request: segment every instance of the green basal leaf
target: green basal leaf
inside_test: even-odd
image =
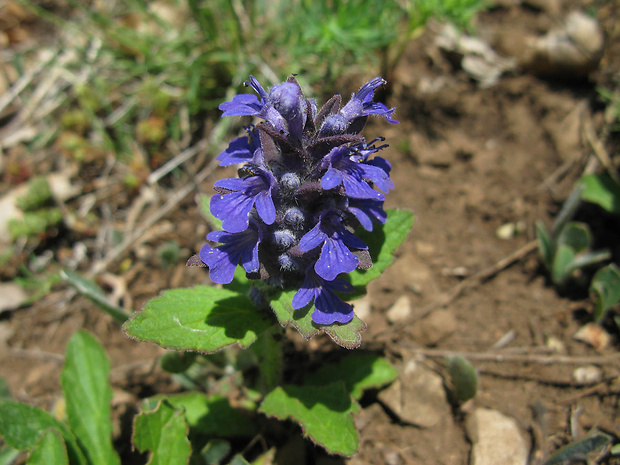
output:
[[[13,448],[5,444],[6,445],[0,446],[0,465],[12,465],[16,463],[16,459],[21,455],[21,451]]]
[[[387,212],[387,219],[385,224],[381,226],[375,225],[374,229],[371,233],[360,228],[356,231],[356,235],[368,245],[370,254],[372,258],[373,266],[367,270],[355,270],[349,274],[350,280],[353,285],[357,287],[366,286],[368,283],[377,278],[394,262],[394,254],[396,250],[405,239],[413,226],[415,218],[410,211],[404,210],[389,209]]]
[[[620,185],[606,173],[602,174],[592,174],[584,176],[581,181],[584,188],[581,194],[581,198],[586,201],[597,204],[608,212],[616,214],[620,214]]]
[[[284,327],[290,325],[297,329],[304,338],[309,339],[320,333],[324,332],[330,336],[332,340],[341,346],[350,349],[359,347],[361,343],[361,332],[366,329],[366,324],[356,316],[347,324],[318,325],[312,321],[311,316],[315,306],[311,304],[301,309],[295,310],[292,306],[292,300],[297,290],[290,291],[281,291],[273,295],[271,298],[270,304],[280,324]]]
[[[197,354],[194,352],[183,352],[171,351],[164,354],[160,360],[160,366],[169,373],[176,374],[185,372],[195,361]]]
[[[231,460],[228,465],[252,465],[240,454],[235,454]]]
[[[592,280],[590,287],[590,293],[593,297],[595,303],[594,320],[598,323],[602,318],[607,310],[620,302],[620,270],[615,264],[611,264],[598,270]]]
[[[478,378],[476,372],[469,362],[464,358],[460,356],[450,358],[447,370],[448,375],[450,378],[450,386],[453,399],[461,403],[465,402],[475,396],[477,392],[478,382]]]
[[[342,358],[338,363],[323,365],[320,369],[306,377],[304,381],[306,385],[325,385],[337,381],[343,381],[348,392],[357,400],[361,399],[364,391],[368,389],[378,389],[394,381],[398,376],[398,372],[388,360],[376,354],[370,353],[349,353]]]
[[[539,251],[543,260],[545,266],[549,271],[552,267],[554,252],[554,248],[553,239],[545,225],[541,221],[537,221],[535,226],[537,242]]]
[[[110,404],[113,394],[108,379],[110,368],[110,363],[104,350],[94,337],[83,331],[78,331],[70,340],[67,346],[65,362],[61,377],[61,383],[66,403],[67,418],[72,431],[83,446],[89,462],[94,465],[108,465],[119,464],[120,460],[112,445],[112,436],[111,409]]]
[[[122,324],[129,318],[129,314],[125,310],[110,303],[105,295],[99,286],[93,282],[82,277],[77,273],[67,270],[63,270],[59,273],[62,279],[73,287],[82,295],[86,297],[105,311]]]
[[[211,436],[224,437],[253,436],[257,431],[257,426],[251,419],[245,416],[231,406],[229,401],[226,397],[218,395],[208,396],[195,392],[164,396],[156,396],[145,400],[146,410],[156,402],[163,402],[178,410],[184,410],[186,420],[192,431]]]
[[[12,401],[2,401],[0,405],[0,434],[8,445],[19,450],[29,449],[36,445],[39,441],[44,431],[51,428],[59,431],[66,442],[70,465],[84,465],[88,463],[77,443],[76,439],[66,425],[57,420],[48,413],[36,407]]]
[[[576,222],[569,222],[561,231],[557,240],[558,248],[562,246],[569,246],[575,253],[579,253],[585,251],[590,247],[591,239],[590,230],[586,223]]]
[[[228,456],[231,450],[230,442],[222,439],[214,438],[209,440],[202,450],[200,454],[203,459],[207,465],[218,465],[223,462],[226,456]]]
[[[611,441],[610,437],[601,433],[595,433],[584,438],[573,442],[561,448],[548,459],[543,465],[558,465],[575,461],[585,461],[587,454],[596,451],[600,451]]]
[[[196,201],[198,205],[199,210],[205,219],[216,229],[221,230],[222,228],[222,221],[218,219],[213,215],[211,213],[210,208],[210,204],[211,196],[204,194],[198,194],[196,197]]]
[[[304,435],[308,437],[315,443],[325,448],[329,453],[350,456],[354,454],[359,447],[359,436],[355,427],[352,414],[359,412],[359,407],[346,390],[343,383],[338,382],[323,386],[296,386],[288,385],[277,388],[266,396],[258,410],[265,414],[283,420],[289,418],[298,423],[302,428]]]
[[[59,431],[54,429],[48,429],[43,434],[40,440],[33,449],[27,462],[27,465],[57,465],[68,464],[69,460],[63,439]]]
[[[140,413],[136,418],[134,424],[133,444],[139,451],[144,452],[148,450],[152,452],[148,465],[180,465],[189,463],[191,452],[191,446],[187,436],[189,428],[183,411],[175,409],[165,401],[161,401],[154,412]]]
[[[263,332],[251,348],[255,355],[259,365],[259,370],[257,386],[261,393],[265,394],[275,388],[281,383],[282,371],[282,328],[275,325],[269,330]]]
[[[226,289],[220,289],[209,286],[197,286],[190,289],[174,289],[166,291],[146,304],[143,311],[135,313],[123,326],[124,332],[133,339],[153,342],[165,348],[213,353],[235,343],[245,349],[256,340],[257,336],[273,324],[273,321],[256,307],[249,297]]]
[[[575,257],[575,253],[573,249],[566,245],[560,245],[556,251],[551,271],[551,274],[553,282],[558,285],[563,285],[570,272],[570,266]]]

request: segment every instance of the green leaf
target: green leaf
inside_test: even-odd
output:
[[[301,425],[304,435],[308,437],[315,443],[325,448],[329,453],[350,456],[354,454],[359,447],[360,440],[351,414],[359,412],[359,406],[350,396],[341,381],[324,386],[296,386],[288,385],[277,388],[266,396],[258,410],[265,414],[283,420],[289,418]]]
[[[561,231],[557,240],[558,248],[562,246],[568,246],[576,253],[582,252],[590,248],[591,238],[590,230],[586,223],[574,222],[569,222]]]
[[[331,325],[319,325],[313,322],[311,316],[314,309],[314,304],[310,304],[304,308],[295,310],[292,306],[292,300],[297,290],[290,291],[280,291],[272,295],[270,304],[280,324],[284,327],[290,325],[297,329],[304,338],[309,339],[318,334],[324,332],[329,335],[332,340],[341,346],[349,349],[358,348],[361,344],[361,332],[366,329],[366,324],[355,315],[349,323],[343,324],[335,323]]]
[[[231,460],[228,465],[252,465],[240,454],[235,454]]]
[[[584,188],[581,194],[582,199],[589,202],[594,203],[611,213],[620,214],[620,185],[606,173],[601,174],[592,174],[584,176],[581,180]]]
[[[361,228],[356,231],[356,235],[368,245],[370,254],[372,258],[373,266],[367,270],[355,270],[349,274],[350,279],[352,284],[357,287],[366,285],[371,281],[379,277],[394,261],[394,254],[396,250],[405,239],[413,226],[415,218],[410,211],[404,210],[389,209],[387,212],[387,219],[385,224],[379,228],[377,225],[371,233]]]
[[[203,194],[198,194],[196,197],[196,201],[198,205],[199,210],[205,219],[216,229],[221,230],[222,228],[222,221],[217,218],[211,214],[210,208],[210,204],[211,196]]]
[[[21,451],[13,448],[5,444],[6,445],[0,446],[0,465],[13,465],[16,463],[16,459],[21,455]]]
[[[129,314],[125,310],[110,303],[105,295],[99,286],[93,282],[82,277],[77,273],[67,270],[62,270],[60,273],[61,278],[73,287],[82,295],[86,297],[118,321],[118,322],[123,323],[129,318]]]
[[[607,310],[617,304],[620,300],[620,270],[615,264],[611,264],[598,270],[592,280],[590,287],[590,293],[593,297],[595,303],[594,320],[598,323],[602,318]]]
[[[165,348],[212,353],[236,343],[245,349],[256,340],[257,336],[273,323],[261,310],[256,307],[249,297],[228,290],[207,286],[197,286],[190,289],[174,289],[166,291],[146,304],[144,310],[133,314],[130,320],[123,325],[124,332],[133,339],[153,342]]]
[[[541,221],[537,221],[535,227],[537,242],[539,251],[543,260],[545,267],[550,270],[552,267],[554,252],[554,248],[553,239],[545,225]]]
[[[460,356],[450,358],[447,370],[450,381],[451,393],[454,400],[462,403],[472,398],[476,395],[478,384],[478,378],[474,369],[466,359]]]
[[[42,432],[50,428],[59,430],[65,441],[69,458],[71,464],[87,465],[87,462],[73,435],[69,430],[66,425],[57,420],[48,413],[36,407],[12,401],[0,402],[0,434],[8,445],[16,449],[22,450],[29,449],[37,444],[40,439]]]
[[[63,439],[59,431],[54,429],[48,429],[43,434],[42,438],[33,449],[28,460],[27,465],[59,465],[68,464],[69,460]]]
[[[223,437],[252,436],[257,433],[257,427],[251,419],[245,416],[231,406],[229,401],[226,397],[218,395],[208,396],[195,392],[164,396],[156,396],[146,400],[146,405],[151,405],[155,402],[164,402],[178,410],[184,410],[187,423],[193,431],[212,436]]]
[[[586,455],[592,452],[601,450],[611,441],[610,437],[601,433],[596,433],[579,440],[574,441],[561,448],[548,459],[543,465],[559,465],[567,462],[571,462],[576,460],[585,461]]]
[[[229,454],[231,450],[231,446],[229,442],[222,439],[214,438],[209,440],[202,450],[200,454],[203,459],[207,465],[219,465]]]
[[[197,354],[194,352],[185,352],[171,351],[164,354],[160,360],[160,366],[166,371],[170,373],[176,374],[185,372],[195,361]]]
[[[65,364],[61,377],[61,382],[65,398],[68,421],[73,432],[84,447],[89,463],[105,465],[119,464],[120,460],[112,445],[112,425],[110,417],[111,413],[110,403],[113,395],[108,379],[110,368],[110,363],[102,347],[93,336],[83,331],[78,331],[70,340],[67,346]]]
[[[188,464],[191,453],[191,447],[188,437],[188,425],[183,411],[174,408],[166,402],[162,400],[154,411],[141,413],[136,417],[134,425],[133,443],[136,448],[142,452],[149,450],[153,453],[148,465],[175,465]]]
[[[259,370],[257,387],[263,395],[272,390],[281,383],[282,371],[282,340],[283,336],[281,327],[274,325],[270,330],[263,332],[251,349],[253,350],[259,365]]]
[[[320,369],[306,377],[304,381],[306,385],[323,385],[331,383],[335,381],[343,381],[348,392],[357,400],[361,399],[364,391],[368,389],[377,389],[395,380],[398,376],[398,372],[388,360],[376,354],[370,353],[349,353],[342,358],[338,363],[323,365]]]
[[[575,253],[573,249],[566,245],[560,245],[556,251],[551,271],[552,280],[555,284],[560,285],[564,284],[565,280],[569,275],[571,270],[570,266],[575,257]]]

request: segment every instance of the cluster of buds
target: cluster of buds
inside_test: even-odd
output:
[[[314,301],[313,321],[318,324],[348,323],[353,317],[353,307],[338,297],[336,292],[352,292],[352,284],[337,276],[357,269],[367,269],[372,265],[367,245],[352,232],[358,225],[372,232],[373,222],[385,224],[384,195],[394,186],[389,176],[391,167],[388,161],[373,154],[386,147],[380,137],[367,143],[360,133],[370,115],[384,116],[389,123],[398,123],[391,117],[394,109],[373,101],[375,89],[386,82],[378,77],[368,82],[343,106],[340,95],[335,95],[319,110],[314,100],[306,98],[294,77],[274,86],[267,92],[253,76],[246,83],[259,95],[241,94],[220,105],[223,116],[246,115],[262,118],[263,122],[246,127],[247,135],[236,139],[218,157],[221,166],[241,164],[239,178],[218,180],[214,186],[217,193],[211,199],[210,212],[222,222],[223,231],[211,231],[206,238],[219,246],[202,246],[198,257],[208,267],[211,280],[223,284],[231,283],[237,265],[241,264],[249,279],[262,279],[269,285],[298,290],[291,303],[296,310]]]

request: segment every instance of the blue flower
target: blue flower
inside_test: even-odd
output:
[[[322,325],[330,325],[334,323],[339,323],[344,324],[350,322],[354,315],[353,306],[344,302],[334,293],[337,292],[353,292],[353,286],[349,283],[339,278],[327,281],[318,275],[310,268],[307,272],[305,279],[301,287],[292,300],[292,305],[294,309],[299,309],[304,307],[314,300],[315,309],[311,316],[314,323]]]
[[[352,96],[351,100],[336,114],[328,116],[323,123],[320,132],[323,135],[329,135],[342,134],[346,132],[349,126],[355,119],[371,115],[376,115],[385,117],[387,121],[393,124],[399,123],[397,120],[392,119],[391,115],[395,110],[395,108],[388,109],[383,103],[373,102],[374,92],[379,86],[387,82],[378,76],[362,86],[358,92]]]
[[[385,224],[387,217],[387,215],[383,208],[383,202],[371,199],[349,199],[347,210],[354,215],[364,229],[371,232],[373,229],[373,221],[381,224]]]
[[[199,253],[200,260],[208,266],[211,280],[216,283],[223,284],[228,284],[233,280],[234,272],[236,267],[240,262],[247,273],[258,273],[260,266],[258,251],[262,236],[261,228],[254,223],[244,231],[239,233],[230,233],[223,231],[215,231],[211,232],[207,235],[207,239],[212,241],[222,243],[217,247],[213,247],[207,244],[202,247]]]
[[[321,246],[320,256],[314,267],[317,274],[328,281],[334,280],[338,274],[351,272],[356,268],[359,262],[358,257],[349,250],[348,246],[358,249],[366,250],[367,246],[364,242],[344,227],[341,216],[329,211],[322,215],[316,226],[302,237],[298,246],[300,251],[310,251]]]
[[[375,155],[388,145],[375,145],[382,137],[368,142],[360,133],[369,115],[381,116],[391,123],[398,123],[392,117],[394,109],[373,101],[375,90],[386,82],[379,77],[369,81],[341,108],[342,98],[337,94],[318,110],[315,100],[307,99],[293,77],[266,90],[252,75],[246,83],[257,95],[241,94],[220,105],[224,116],[252,116],[264,120],[245,129],[249,135],[235,139],[217,158],[221,166],[241,164],[239,179],[221,179],[213,185],[218,194],[211,198],[211,213],[222,222],[223,231],[209,233],[207,239],[221,243],[217,246],[206,245],[200,250],[199,259],[208,266],[212,281],[223,284],[232,282],[236,266],[241,264],[250,279],[262,279],[269,286],[299,289],[293,300],[293,307],[298,309],[314,301],[313,321],[318,324],[348,323],[353,317],[353,307],[340,299],[335,293],[351,291],[351,285],[339,278],[340,274],[373,266],[366,244],[351,231],[357,224],[371,232],[375,223],[384,224],[387,217],[383,207],[385,195],[394,186],[390,176],[391,167],[388,161]]]
[[[248,226],[250,211],[255,206],[259,217],[268,225],[275,221],[276,211],[272,196],[272,192],[277,186],[276,180],[270,172],[255,168],[256,175],[243,178],[223,179],[215,182],[215,188],[231,192],[212,196],[210,204],[211,213],[217,218],[221,220],[224,230],[231,232],[243,232]]]
[[[321,178],[321,186],[328,190],[342,185],[346,194],[349,198],[384,200],[384,195],[373,188],[368,181],[372,182],[383,191],[387,192],[394,187],[389,175],[382,166],[376,166],[371,162],[365,161],[368,155],[359,151],[354,147],[340,146],[331,150],[318,166],[327,170]],[[362,149],[366,152],[370,151],[377,152],[377,148],[371,150],[369,147]]]
[[[216,159],[220,162],[220,166],[226,166],[245,163],[252,163],[259,166],[263,165],[263,156],[258,133],[253,127],[246,127],[246,131],[248,132],[248,136],[243,136],[233,140],[226,149],[218,155]]]

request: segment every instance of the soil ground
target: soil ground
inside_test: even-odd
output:
[[[412,358],[422,357],[429,366],[436,368],[441,349],[477,355],[469,359],[480,375],[479,392],[473,401],[454,412],[450,427],[440,434],[400,422],[391,413],[379,408],[361,432],[362,448],[350,463],[467,464],[472,450],[461,420],[473,407],[490,407],[514,418],[531,447],[531,463],[539,463],[541,458],[570,440],[573,426],[581,436],[594,427],[620,438],[619,363],[605,364],[605,357],[618,353],[617,342],[598,350],[573,338],[592,310],[585,291],[562,296],[549,284],[533,245],[535,220],[551,223],[592,153],[592,146],[582,136],[585,123],[600,131],[604,122],[596,84],[607,84],[620,71],[620,37],[617,26],[620,9],[609,2],[597,12],[606,34],[606,49],[599,69],[583,82],[555,81],[517,72],[503,77],[493,87],[482,89],[444,56],[437,55],[430,30],[410,45],[391,79],[393,85],[387,106],[397,106],[398,127],[374,121],[364,130],[368,139],[383,134],[391,146],[383,155],[391,161],[396,188],[387,198],[387,206],[411,209],[418,218],[413,231],[398,252],[397,261],[384,276],[372,284],[369,291],[371,310],[364,319],[368,325],[362,349],[383,351],[397,366]],[[0,324],[0,377],[7,380],[14,398],[50,409],[60,400],[59,375],[66,341],[80,327],[92,331],[104,345],[112,363],[115,417],[126,420],[144,397],[154,393],[174,392],[182,388],[153,364],[164,349],[127,339],[114,321],[83,298],[66,299],[66,290],[57,290],[31,306],[3,315]],[[177,239],[188,256],[199,250],[207,230],[190,196],[160,223],[160,233],[131,254],[133,266],[124,276],[135,309],[164,289],[208,282],[205,270],[178,265],[166,270],[152,257],[158,245],[169,239]],[[508,26],[523,34],[555,20],[548,12],[515,4],[485,12],[479,21],[483,25]],[[440,311],[457,321],[453,331],[432,342],[415,328],[429,314]],[[589,357],[604,370],[601,383],[581,387],[572,379],[575,368],[592,363],[567,363],[563,356]],[[409,297],[413,309],[405,323],[391,324],[384,314],[403,294]],[[290,331],[294,344],[321,350],[312,360],[344,351],[323,336],[304,344]],[[526,250],[509,265],[478,281],[475,275],[520,250]],[[498,239],[497,228],[508,223],[523,225],[513,237]],[[492,361],[493,353],[531,356],[530,361]],[[206,193],[221,174],[217,169],[201,187]],[[492,349],[507,333],[513,337],[503,350]],[[558,356],[553,363],[538,363],[537,355]],[[461,284],[464,291],[446,301],[441,300]],[[127,424],[118,420],[116,435],[127,434]],[[613,155],[614,139],[604,141]],[[370,398],[364,406],[372,409],[377,400]]]

